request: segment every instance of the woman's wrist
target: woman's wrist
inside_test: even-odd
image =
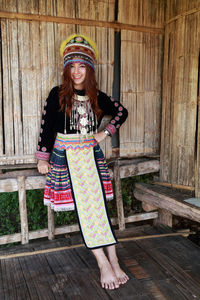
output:
[[[110,132],[105,128],[104,130],[103,130],[106,135],[107,136],[111,136]]]

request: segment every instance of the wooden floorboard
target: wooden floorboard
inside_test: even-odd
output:
[[[25,246],[21,245],[6,249],[1,249],[0,254],[17,253],[23,252],[25,256],[12,258],[0,259],[0,300],[73,300],[149,300],[185,300],[200,299],[200,248],[184,237],[178,236],[170,236],[166,237],[152,238],[142,240],[122,242],[117,245],[117,250],[120,264],[130,278],[127,284],[115,290],[106,290],[101,288],[99,280],[99,270],[95,259],[91,252],[84,247],[75,248],[59,251],[26,256],[26,252],[65,246],[74,243],[64,238],[49,242],[47,241],[42,241]],[[171,229],[165,226],[160,226],[156,228],[149,226],[141,226],[134,229],[129,228],[124,234],[125,237],[129,236],[148,235],[171,232]],[[79,237],[75,237],[77,241],[80,241]],[[121,232],[119,237],[124,237]]]

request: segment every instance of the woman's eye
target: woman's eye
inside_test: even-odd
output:
[[[82,68],[85,68],[85,65],[83,64],[79,66]]]

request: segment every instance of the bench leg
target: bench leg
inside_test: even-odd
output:
[[[159,209],[158,212],[158,218],[154,220],[154,225],[162,224],[166,225],[170,227],[172,227],[172,214],[168,211],[164,209]]]

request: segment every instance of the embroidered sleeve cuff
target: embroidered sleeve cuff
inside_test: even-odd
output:
[[[115,131],[116,133],[116,129],[115,126],[109,123],[109,124],[106,125],[105,129],[108,130],[111,136],[114,135]]]
[[[43,160],[48,161],[50,157],[50,153],[46,152],[38,151],[36,151],[36,158],[39,160]]]

